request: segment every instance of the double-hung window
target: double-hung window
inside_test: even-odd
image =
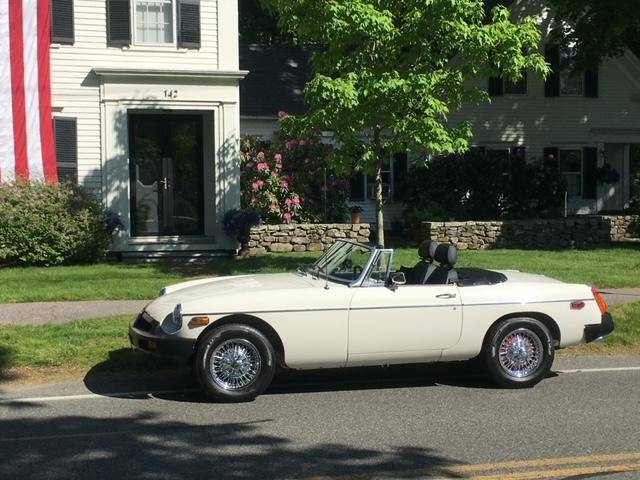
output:
[[[175,2],[172,0],[134,0],[134,6],[135,44],[142,45],[175,45],[175,29],[176,21]]]
[[[564,149],[559,151],[559,166],[561,174],[566,183],[568,196],[573,198],[582,196],[583,179],[582,150],[580,149]]]
[[[580,96],[584,95],[584,75],[582,72],[578,72],[575,67],[576,49],[572,47],[560,47],[560,63],[561,67],[560,74],[560,94],[570,96]]]

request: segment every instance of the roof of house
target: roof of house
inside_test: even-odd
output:
[[[241,116],[250,117],[276,117],[279,111],[284,111],[291,114],[301,114],[306,111],[303,94],[304,86],[311,78],[311,70],[309,64],[308,52],[303,48],[291,46],[271,46],[249,45],[240,47],[240,68],[250,72],[240,83],[241,109]]]

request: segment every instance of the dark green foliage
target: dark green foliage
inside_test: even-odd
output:
[[[473,152],[463,156],[436,157],[425,166],[413,169],[402,188],[402,201],[406,204],[405,221],[408,226],[414,227],[422,221],[471,220],[488,220],[506,218],[516,219],[527,218],[547,218],[558,217],[562,212],[564,189],[557,163],[551,160],[528,163],[522,157],[514,156],[510,157]]]
[[[632,145],[630,162],[630,175],[631,179],[630,184],[630,211],[636,212],[640,213],[640,145]]]
[[[550,0],[550,5],[556,9],[556,19],[568,22],[573,28],[563,30],[563,40],[565,44],[577,46],[579,67],[587,68],[598,64],[602,57],[616,56],[620,54],[628,47],[640,54],[640,12],[638,0]]]
[[[18,183],[0,186],[0,265],[55,265],[93,262],[105,256],[111,236],[106,226],[107,214],[96,197],[82,187],[68,183],[52,184],[18,182]]]

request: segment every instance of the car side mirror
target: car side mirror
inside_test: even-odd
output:
[[[399,285],[404,285],[407,283],[405,273],[403,272],[397,272],[392,275],[391,278],[390,286],[392,290],[396,290]]]

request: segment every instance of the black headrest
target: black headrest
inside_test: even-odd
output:
[[[437,248],[438,244],[436,241],[430,240],[424,240],[420,245],[418,249],[418,253],[420,258],[426,260],[433,260],[436,248]]]
[[[457,250],[455,246],[448,244],[441,244],[437,246],[433,259],[442,265],[454,266],[457,260]]]

